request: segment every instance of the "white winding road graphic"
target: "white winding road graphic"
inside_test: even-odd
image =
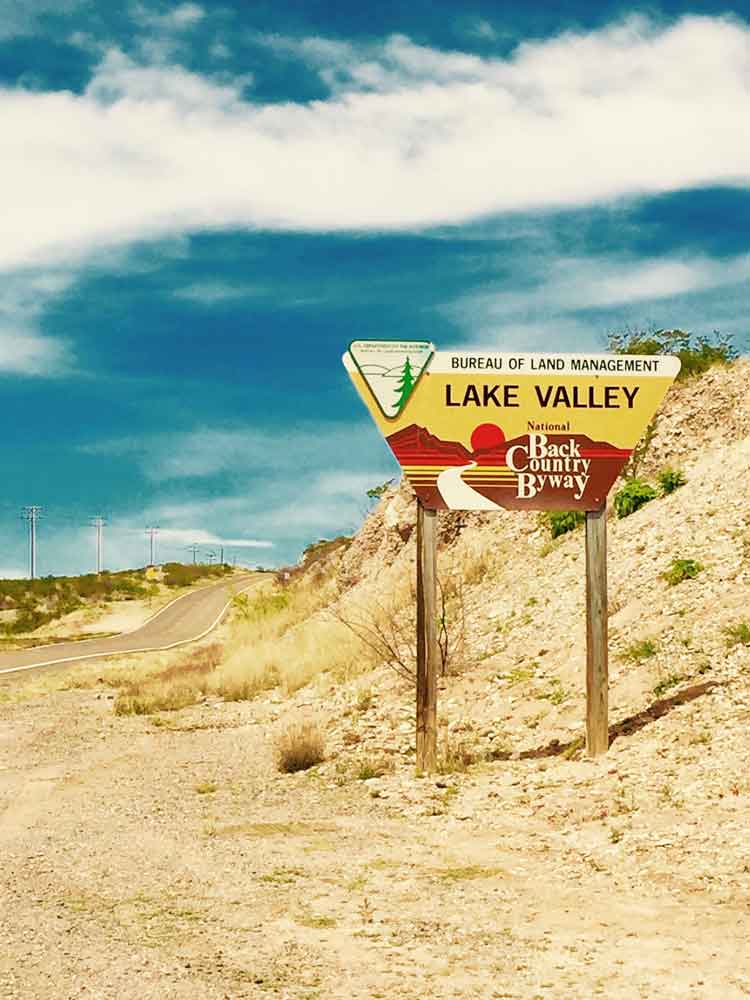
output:
[[[475,467],[477,463],[472,462],[467,465],[460,467],[451,467],[440,473],[437,479],[437,488],[449,508],[461,510],[497,510],[502,509],[499,505],[487,498],[463,481],[461,477],[462,472]]]

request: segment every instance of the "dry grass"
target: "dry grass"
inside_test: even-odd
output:
[[[108,660],[98,660],[70,665],[63,669],[40,672],[25,682],[19,683],[17,678],[6,681],[0,689],[0,701],[18,703],[48,696],[58,691],[89,690],[99,687],[119,688],[137,679],[143,681],[160,673],[175,659],[175,653],[139,655]]]
[[[323,676],[338,683],[349,682],[383,662],[398,663],[404,676],[413,676],[415,655],[414,600],[410,582],[394,567],[392,572],[379,575],[376,592],[359,592],[355,601],[348,602],[353,614],[363,613],[366,627],[356,630],[331,611],[342,602],[333,575],[298,576],[283,588],[269,580],[252,592],[238,595],[234,600],[231,634],[223,649],[215,643],[183,654],[168,653],[120,659],[106,668],[103,664],[83,664],[80,669],[36,683],[32,689],[7,693],[0,686],[0,700],[19,700],[67,688],[90,688],[102,684],[119,689],[113,705],[115,714],[125,716],[174,711],[199,703],[206,695],[214,694],[228,701],[250,700],[275,687],[288,696]],[[440,625],[441,650],[450,660],[463,641],[461,590],[453,587],[445,597],[442,618],[451,630],[450,634]],[[365,712],[371,699],[364,698],[358,710]]]
[[[156,673],[135,678],[127,677],[122,679],[121,688],[114,702],[115,715],[143,715],[161,711],[173,711],[197,703],[210,689],[210,676],[216,669],[222,657],[222,648],[217,642],[182,655],[176,662]]]
[[[383,755],[378,757],[363,759],[358,762],[355,772],[355,776],[357,780],[364,781],[374,778],[379,778],[395,770],[395,764],[393,760],[387,756]]]
[[[454,547],[451,559],[452,564],[449,571],[446,575],[451,579],[460,580],[464,586],[471,587],[496,577],[503,560],[504,553],[498,545],[489,548],[471,536],[460,536]]]
[[[80,670],[36,684],[22,695],[14,694],[13,701],[67,688],[89,688],[102,684],[120,689],[113,705],[116,715],[148,715],[162,711],[175,711],[200,702],[207,694],[215,694],[229,701],[250,700],[264,691],[278,686],[290,695],[326,671],[337,680],[347,680],[372,667],[372,658],[344,627],[318,614],[336,592],[318,577],[314,585],[302,579],[283,590],[270,584],[252,595],[242,594],[235,598],[233,632],[225,648],[215,643],[179,655],[167,654],[121,660],[104,670],[101,665],[83,665]]]
[[[284,773],[293,773],[307,769],[325,760],[325,750],[323,733],[319,723],[308,721],[290,723],[279,736],[276,743],[276,759],[278,770]]]
[[[446,740],[437,761],[437,773],[442,774],[464,773],[468,771],[470,767],[478,761],[477,750],[465,740]]]
[[[333,585],[318,581],[313,585],[302,577],[285,590],[269,589],[248,603],[235,625],[233,634],[227,645],[227,656],[210,683],[213,689],[226,700],[246,700],[278,685],[286,694],[292,694],[326,671],[340,682],[352,679],[373,666],[373,657],[345,627],[322,611],[336,597]]]
[[[347,595],[328,611],[332,619],[344,626],[370,655],[373,664],[385,664],[411,684],[416,678],[416,594],[413,576],[405,576],[395,567],[396,573],[379,575],[373,587],[359,590],[356,596]],[[463,583],[453,568],[447,567],[441,572],[438,584],[437,635],[442,675],[459,673],[465,665],[467,653],[465,609]]]

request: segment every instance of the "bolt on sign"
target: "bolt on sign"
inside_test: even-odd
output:
[[[599,354],[551,354],[436,351],[429,341],[353,341],[342,359],[346,369],[423,506],[428,509],[473,510],[513,509],[593,511],[599,509],[681,368],[678,357]]]

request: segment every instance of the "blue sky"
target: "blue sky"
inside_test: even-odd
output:
[[[0,530],[0,575],[22,575],[27,566],[23,505],[43,505],[39,534],[39,573],[88,572],[95,558],[91,516],[105,514],[105,564],[112,568],[144,564],[146,524],[160,525],[159,558],[187,558],[191,541],[215,551],[221,542],[241,561],[271,565],[292,561],[308,542],[355,529],[367,506],[365,490],[396,474],[396,467],[347,382],[338,358],[350,339],[369,337],[431,339],[441,346],[582,350],[602,347],[608,331],[645,325],[731,333],[742,352],[750,350],[750,4],[451,2],[334,2],[108,3],[85,0],[0,0],[0,113],[4,138],[0,168],[5,196],[0,222],[0,387],[5,425]]]

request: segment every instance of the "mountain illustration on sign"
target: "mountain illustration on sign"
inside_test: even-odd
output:
[[[513,509],[595,509],[606,495],[632,451],[576,433],[561,435],[522,434],[507,440],[503,430],[495,424],[479,424],[471,434],[471,450],[460,442],[443,440],[419,425],[412,424],[388,436],[386,440],[417,494],[426,506],[439,509],[484,509],[485,505],[470,500],[478,495],[488,501],[487,509],[498,506]],[[580,484],[581,494],[577,497],[564,484],[569,463],[567,456],[575,456],[576,473],[586,472]],[[531,438],[535,439],[537,449],[549,445],[555,457],[538,461],[531,447]],[[520,488],[519,483],[533,473],[534,489]],[[447,496],[442,493],[443,483],[453,490]]]

